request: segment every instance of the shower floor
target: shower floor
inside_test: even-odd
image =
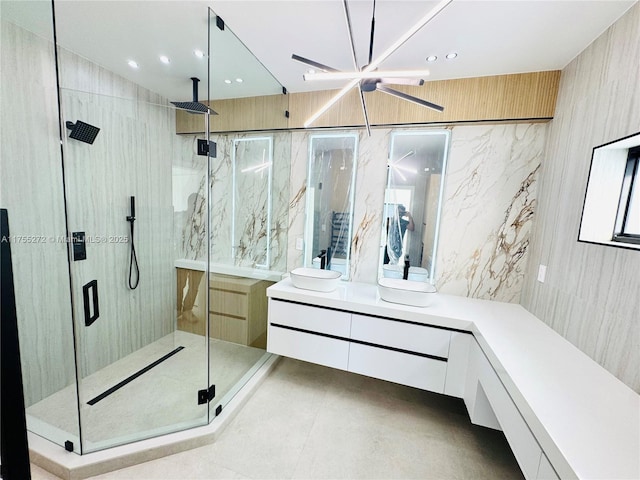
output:
[[[207,387],[206,345],[204,336],[182,331],[175,331],[83,379],[81,383],[81,407],[83,451],[87,452],[204,424],[208,421],[207,404],[197,404],[197,391]],[[70,441],[78,437],[77,399],[75,386],[69,386],[27,408],[27,423],[32,431],[46,438],[54,437],[58,443],[64,442],[65,434]],[[243,377],[265,354],[264,350],[210,338],[210,383],[215,385],[216,395],[211,403],[212,411]],[[184,348],[91,406],[86,403],[180,346]]]

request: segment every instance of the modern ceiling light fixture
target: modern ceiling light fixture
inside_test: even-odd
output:
[[[373,2],[373,13],[372,17],[368,64],[358,70],[357,62],[347,0],[343,0],[343,4],[350,42],[352,56],[357,72],[344,72],[295,54],[291,58],[323,72],[323,74],[315,74],[316,80],[318,75],[322,75],[321,79],[330,79],[332,73],[334,78],[350,79],[348,84],[343,88],[305,122],[303,126],[308,127],[335,104],[355,86],[358,85],[366,128],[370,136],[370,127],[363,92],[378,91],[442,112],[443,107],[385,86],[385,84],[396,84],[422,86],[425,80],[416,77],[424,76],[424,70],[414,72],[410,75],[398,75],[398,72],[376,72],[377,67],[454,0],[441,0],[437,5],[414,24],[377,58],[373,59],[373,46],[375,27],[375,0]],[[309,74],[305,74],[305,80],[314,78]],[[408,73],[404,71],[400,73]]]

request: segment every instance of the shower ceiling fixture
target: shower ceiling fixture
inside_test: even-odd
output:
[[[303,75],[305,80],[350,79],[349,83],[342,89],[303,124],[308,127],[354,87],[358,85],[363,114],[368,134],[370,135],[370,129],[364,93],[376,90],[417,104],[441,112],[445,109],[440,106],[416,97],[409,95],[386,86],[388,84],[423,86],[424,80],[418,77],[428,75],[428,71],[377,71],[378,66],[454,0],[443,0],[439,3],[395,41],[391,46],[375,59],[373,59],[373,47],[375,27],[375,0],[373,0],[373,11],[371,23],[368,64],[359,69],[357,62],[354,42],[347,0],[343,0],[343,5],[349,36],[351,51],[355,72],[344,72],[306,58],[293,54],[291,58],[312,67],[323,71],[323,73]]]
[[[203,114],[209,112],[213,115],[217,115],[217,112],[216,112],[208,106],[199,102],[198,99],[198,83],[200,82],[199,78],[195,77],[191,77],[192,83],[192,88],[193,102],[171,102],[172,104],[181,109],[185,109],[188,113],[197,114]]]

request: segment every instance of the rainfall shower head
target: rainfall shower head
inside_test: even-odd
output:
[[[69,121],[66,122],[66,127],[71,130],[69,137],[80,141],[85,143],[92,144],[101,128],[99,128],[91,125],[78,120],[75,124]]]
[[[216,115],[218,114],[206,105],[203,104],[198,101],[198,83],[200,80],[196,77],[191,77],[193,84],[193,102],[170,102],[180,109],[185,109],[189,113],[195,114],[206,113],[210,110],[211,114]]]

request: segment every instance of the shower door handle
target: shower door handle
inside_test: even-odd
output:
[[[92,280],[83,286],[83,292],[84,314],[85,326],[89,326],[99,318],[99,311],[98,288],[97,280]],[[91,290],[91,299],[88,297]]]

